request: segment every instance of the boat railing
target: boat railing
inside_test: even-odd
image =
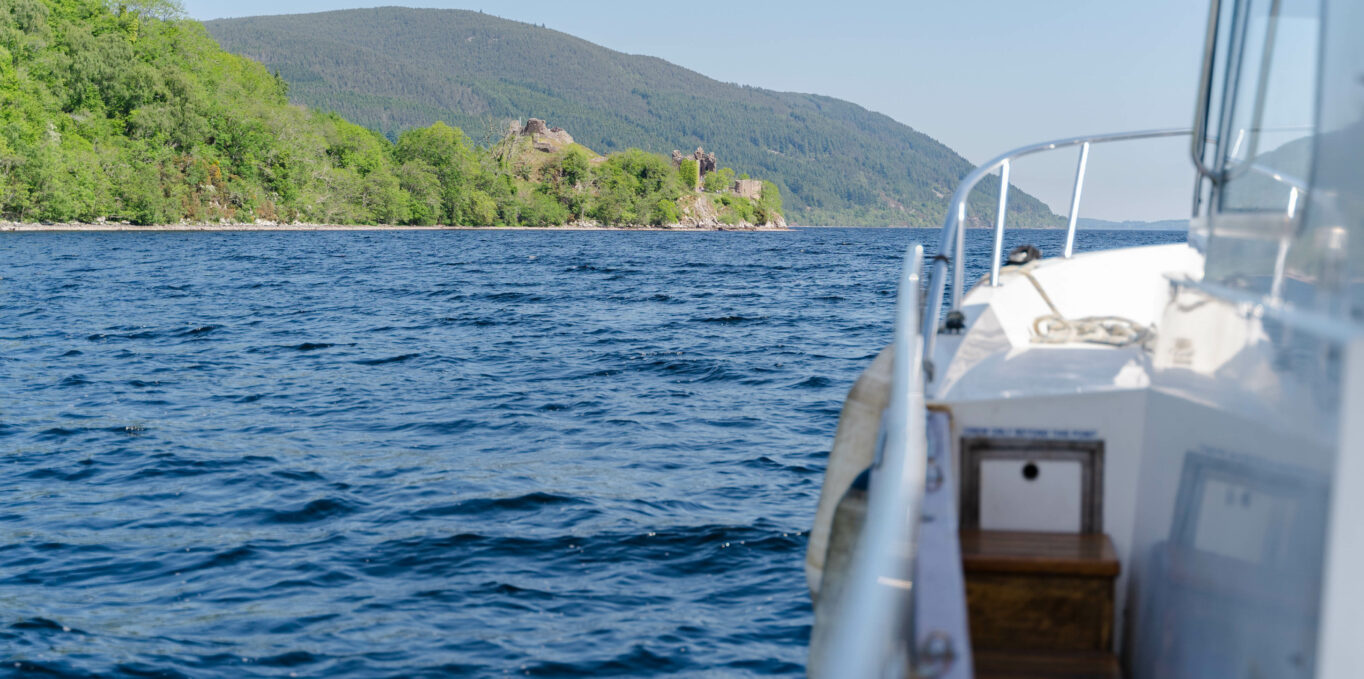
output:
[[[951,266],[952,292],[950,311],[958,311],[965,296],[965,226],[967,222],[969,199],[974,189],[982,180],[998,171],[1001,181],[994,230],[990,279],[990,286],[998,286],[1007,213],[1011,169],[1014,162],[1023,157],[1064,148],[1079,147],[1079,155],[1068,216],[1064,258],[1073,257],[1075,236],[1084,183],[1088,169],[1090,150],[1093,145],[1156,138],[1186,136],[1193,132],[1187,128],[1136,131],[1073,137],[1024,146],[1002,154],[975,169],[964,178],[953,195],[941,233],[937,254],[933,259],[927,302],[921,319],[925,356],[932,359],[946,292],[949,262]],[[931,369],[926,377],[931,381],[933,377]]]
[[[924,249],[917,244],[908,251],[898,286],[889,400],[881,419],[880,439],[870,475],[865,518],[853,552],[845,588],[838,594],[831,634],[810,676],[824,677],[918,677],[938,679],[968,679],[972,674],[969,634],[956,519],[956,486],[951,477],[950,428],[945,417],[928,412],[924,388],[924,337],[920,321]]]
[[[898,286],[890,397],[882,418],[880,445],[871,470],[865,519],[852,556],[845,588],[833,605],[837,606],[831,636],[812,677],[873,677],[900,676],[916,654],[909,644],[912,637],[912,606],[904,605],[906,598],[916,594],[913,569],[928,460],[922,365],[923,339],[919,323],[923,246],[916,245],[909,250]]]

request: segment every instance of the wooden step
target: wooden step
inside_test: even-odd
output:
[[[1105,535],[984,531],[965,531],[960,534],[972,644],[977,651],[1016,651],[1050,658],[1052,654],[1090,653],[1111,654],[1114,618],[1114,581],[1121,568],[1110,540]]]
[[[1120,565],[1110,539],[1104,534],[1043,533],[1004,531],[963,531],[960,536],[964,570],[968,572],[1019,573],[1116,577],[1120,571]]]
[[[983,651],[974,653],[973,661],[976,679],[1121,679],[1122,675],[1117,657],[1110,653],[1094,653],[1040,654],[1020,652]]]

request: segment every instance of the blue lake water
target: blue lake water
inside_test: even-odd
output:
[[[899,229],[804,229],[781,233],[527,232],[106,233],[0,235],[0,676],[274,677],[551,676],[802,676],[811,617],[801,561],[842,396],[889,336],[895,281],[907,244],[936,241],[937,232]],[[1183,240],[1178,233],[1081,232],[1079,250]],[[1059,253],[1062,232],[1013,231],[1008,240]],[[990,234],[970,232],[975,276],[984,272]]]

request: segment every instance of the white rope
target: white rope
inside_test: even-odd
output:
[[[1031,272],[1031,266],[1020,271],[1032,284],[1052,313],[1037,317],[1033,323],[1033,342],[1047,344],[1089,343],[1117,347],[1143,344],[1153,336],[1153,329],[1130,319],[1114,316],[1102,316],[1068,319],[1060,312],[1040,283]]]

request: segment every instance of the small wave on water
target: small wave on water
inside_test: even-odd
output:
[[[366,359],[355,361],[355,364],[369,366],[380,366],[389,364],[400,363],[413,359],[418,358],[420,354],[415,353],[392,356],[382,358]]]
[[[218,329],[218,326],[208,325],[201,326],[187,329],[179,333],[180,336],[191,337],[199,335],[203,335],[214,331]]]
[[[765,319],[761,317],[749,317],[735,314],[723,316],[693,319],[693,322],[706,323],[710,323],[726,325],[733,325],[754,324],[763,322]]]
[[[0,676],[151,677],[802,676],[811,617],[801,561],[843,395],[889,337],[894,286],[903,251],[913,241],[936,242],[936,232],[895,229],[821,229],[761,234],[625,232],[471,232],[156,234],[10,234],[0,246],[0,339],[7,341],[0,396]],[[1079,247],[1168,242],[1177,235],[1080,233]],[[1055,253],[1060,232],[1010,232]],[[981,249],[986,234],[972,231],[968,245]]]

